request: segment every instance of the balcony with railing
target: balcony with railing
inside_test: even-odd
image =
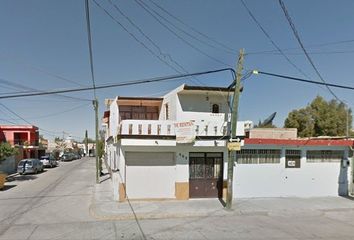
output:
[[[146,137],[151,136],[152,138],[157,136],[164,137],[173,137],[176,135],[175,126],[176,121],[156,120],[122,120],[118,128],[118,135],[122,137],[122,138],[127,137],[139,136]],[[214,136],[217,137],[228,136],[228,131],[227,122],[193,122],[193,127],[196,136],[203,137],[210,137]],[[244,127],[238,131],[242,135],[244,135]]]
[[[16,139],[7,141],[9,143],[13,146],[17,146],[32,147],[39,146],[39,141],[37,140],[32,141],[28,141],[24,139]]]

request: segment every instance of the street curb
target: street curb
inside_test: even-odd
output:
[[[150,213],[136,213],[136,218],[132,212],[128,214],[119,214],[121,215],[113,214],[100,214],[96,206],[96,187],[94,185],[92,198],[91,203],[89,206],[89,215],[98,220],[107,221],[118,220],[133,220],[137,218],[138,220],[151,219],[162,219],[177,218],[194,217],[199,218],[197,217],[220,216],[224,216],[229,215],[235,213],[234,211],[227,211],[221,207],[218,211],[217,209],[218,214],[215,214],[216,211],[212,212],[202,213]],[[245,213],[238,211],[240,215],[250,215]],[[118,201],[114,203],[119,204]]]
[[[6,179],[7,180],[16,176],[20,174],[16,172],[16,173],[11,174],[6,176],[5,180]]]
[[[201,213],[144,213],[142,214],[136,213],[136,218],[133,213],[120,215],[114,214],[101,214],[97,211],[95,203],[91,203],[89,210],[91,216],[98,220],[107,221],[117,220],[115,221],[124,220],[135,220],[133,219],[144,220],[169,219],[176,218],[195,218],[208,217],[215,216],[213,217],[234,216],[286,216],[293,215],[291,216],[302,215],[324,215],[329,213],[342,212],[354,212],[354,208],[344,208],[324,209],[308,210],[304,209],[296,212],[290,212],[286,209],[280,210],[255,210],[257,211],[249,210],[234,210],[228,211],[224,209],[220,209],[213,212]]]
[[[127,220],[132,220],[136,219],[141,220],[152,220],[163,219],[184,218],[191,218],[212,217],[210,216],[220,217],[230,215],[232,215],[232,212],[223,210],[223,209],[217,210],[221,212],[216,214],[215,213],[184,213],[180,214],[176,213],[144,213],[142,214],[136,213],[136,218],[133,213],[129,214],[115,215],[114,214],[110,215],[104,215],[98,214],[94,206],[91,204],[89,208],[90,215],[96,219],[99,220],[106,221],[110,221],[114,220],[118,221]],[[236,214],[239,215],[255,215],[253,214],[244,214],[240,212]],[[266,213],[262,213],[264,214],[259,214],[262,215],[266,215]]]

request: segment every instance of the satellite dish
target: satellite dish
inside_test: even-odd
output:
[[[276,115],[276,112],[274,112],[274,113],[270,115],[267,119],[265,119],[262,123],[263,126],[266,125],[272,124],[272,122],[274,119]]]

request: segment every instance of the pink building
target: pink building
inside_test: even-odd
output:
[[[8,142],[13,146],[18,147],[19,151],[19,159],[28,158],[38,158],[39,146],[39,136],[38,127],[31,125],[0,125],[0,142]]]

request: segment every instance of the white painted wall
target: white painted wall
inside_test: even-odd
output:
[[[338,196],[339,184],[338,185],[341,168],[341,163],[306,163],[305,150],[311,148],[304,148],[302,152],[301,164],[301,168],[285,168],[285,150],[282,151],[283,155],[279,164],[236,164],[234,168],[234,179],[233,192],[235,198],[264,197],[287,197],[291,196],[296,197],[333,196]],[[324,147],[320,149],[344,150],[344,148],[334,148]],[[257,146],[256,148],[266,149],[266,147],[261,147]]]
[[[227,94],[216,91],[199,91],[185,90],[178,93],[178,100],[177,104],[178,108],[176,109],[178,112],[178,118],[182,118],[185,112],[201,112],[212,113],[212,104],[219,104],[219,113],[226,113],[230,112],[227,103]]]
[[[117,135],[118,131],[118,127],[119,113],[118,104],[117,102],[118,98],[116,98],[111,104],[109,108],[110,112],[109,123],[110,124],[109,131],[109,136],[113,136],[114,137]]]
[[[177,116],[177,111],[176,109],[178,108],[177,103],[177,93],[183,90],[184,84],[180,86],[168,93],[163,97],[163,101],[162,106],[160,113],[159,120],[167,120],[166,118],[165,104],[168,104],[169,112],[169,118],[168,120],[176,120]]]
[[[175,153],[167,152],[125,152],[126,164],[126,186],[127,194],[130,199],[149,198],[175,198],[175,186],[176,174]]]

